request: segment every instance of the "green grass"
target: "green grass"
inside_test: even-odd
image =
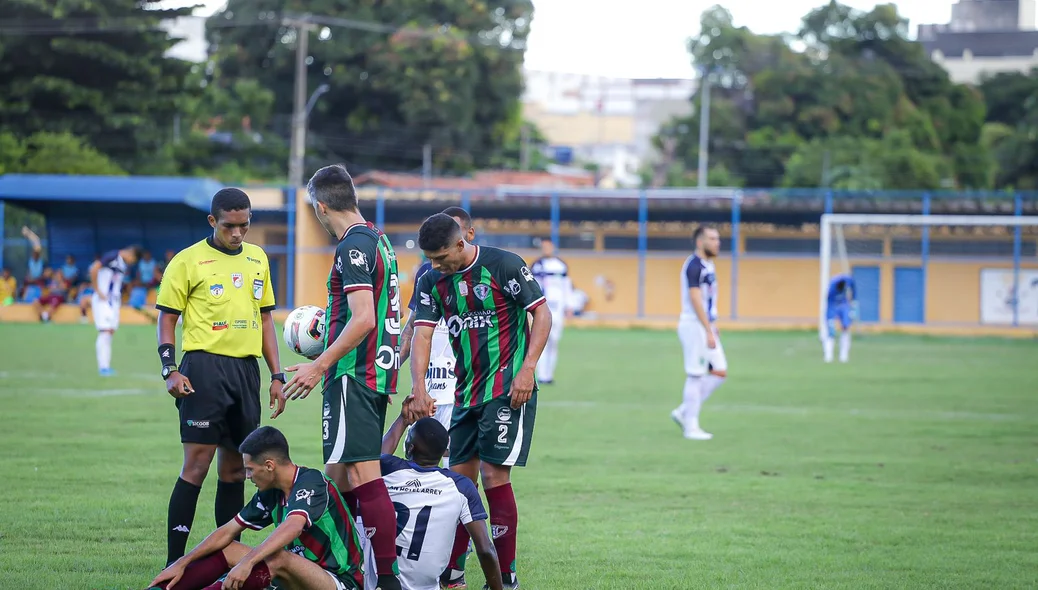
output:
[[[704,408],[703,425],[716,436],[709,442],[683,441],[668,414],[678,401],[683,380],[678,341],[672,332],[571,330],[566,334],[557,384],[542,391],[530,466],[513,474],[520,509],[519,570],[524,589],[845,588],[1024,588],[1038,585],[1038,400],[1035,341],[871,336],[856,340],[850,365],[825,365],[814,334],[728,332],[724,335],[732,376]],[[142,589],[163,564],[166,503],[181,462],[176,412],[158,377],[153,328],[125,327],[115,337],[115,378],[100,379],[94,370],[93,331],[89,326],[3,325],[0,329],[0,445],[5,487],[0,505],[0,589]],[[319,397],[295,403],[275,423],[287,433],[298,463],[320,465]],[[199,506],[191,543],[211,531],[215,475],[210,473]],[[469,560],[470,584],[482,586],[477,560]]]

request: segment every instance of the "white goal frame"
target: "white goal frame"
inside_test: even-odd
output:
[[[896,214],[822,214],[820,226],[820,266],[819,335],[823,340],[827,334],[827,323],[826,319],[828,287],[831,278],[832,256],[832,243],[834,236],[842,237],[842,226],[853,225],[880,225],[939,226],[943,225],[958,226],[1015,227],[1038,226],[1038,216],[1026,216],[948,215]],[[1019,284],[1020,262],[1019,257],[1014,257],[1014,287]],[[838,245],[841,249],[841,255],[846,261],[845,243],[840,239]]]

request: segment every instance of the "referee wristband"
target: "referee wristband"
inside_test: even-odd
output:
[[[175,358],[175,346],[171,344],[163,344],[158,347],[158,353],[163,366],[177,366]]]

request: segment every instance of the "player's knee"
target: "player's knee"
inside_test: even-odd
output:
[[[209,470],[216,449],[209,448],[205,446],[199,446],[191,448],[185,448],[184,461],[181,473],[181,478],[188,482],[200,485],[204,480]]]
[[[494,465],[486,462],[482,462],[480,469],[482,481],[485,489],[489,489],[510,483],[510,474],[511,468],[507,466]]]

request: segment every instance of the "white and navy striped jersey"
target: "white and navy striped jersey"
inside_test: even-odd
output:
[[[717,318],[717,305],[718,293],[715,271],[715,264],[711,261],[702,259],[694,254],[686,259],[681,272],[681,298],[682,302],[681,319],[690,319],[694,321],[698,321],[689,293],[689,288],[699,288],[702,294],[702,298],[709,321],[714,322]]]
[[[564,312],[569,306],[572,295],[572,284],[568,274],[568,266],[560,258],[552,256],[539,258],[530,267],[531,272],[540,285],[548,306],[555,313]]]
[[[467,524],[475,520],[487,520],[488,517],[474,483],[462,475],[436,467],[424,467],[392,455],[386,454],[381,456],[381,471],[397,516],[397,535],[396,539],[400,579],[403,587],[412,590],[439,590],[438,578],[448,565],[458,523]]]
[[[101,266],[97,274],[95,289],[95,296],[111,305],[121,305],[122,287],[128,267],[117,251],[112,251],[103,255],[100,260]]]

